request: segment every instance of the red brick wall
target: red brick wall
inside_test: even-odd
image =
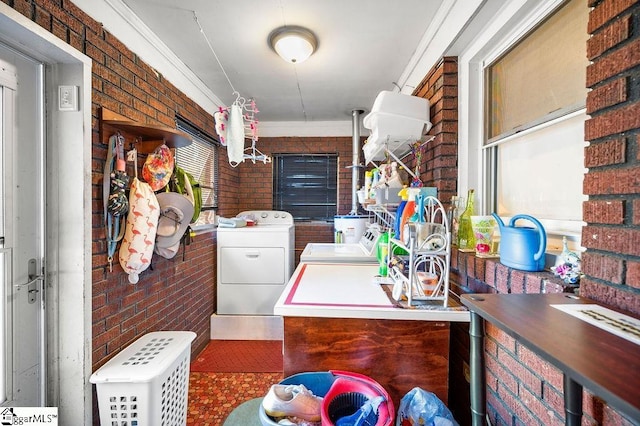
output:
[[[92,195],[93,225],[92,238],[93,340],[92,345],[94,370],[134,340],[148,332],[162,330],[192,330],[199,335],[193,346],[194,353],[200,350],[209,339],[209,318],[214,309],[215,249],[213,232],[197,236],[194,242],[170,261],[154,255],[151,268],[141,274],[139,284],[130,285],[116,257],[112,271],[108,270],[105,236],[102,213],[102,177],[108,138],[116,129],[100,126],[100,108],[105,107],[138,122],[175,127],[174,115],[179,114],[209,132],[213,132],[213,118],[146,64],[135,54],[72,3],[65,0],[4,0],[7,4],[89,57],[93,60],[92,91]],[[234,182],[233,173],[223,169],[221,173],[221,182]],[[238,202],[231,193],[221,195],[221,200],[230,205]],[[127,145],[134,140],[135,135],[125,134]],[[140,155],[139,166],[143,164],[145,156]]]
[[[428,99],[430,103],[430,119],[433,125],[428,135],[435,136],[434,140],[423,146],[422,163],[419,168],[419,176],[425,186],[434,186],[438,188],[438,197],[444,204],[448,204],[452,196],[457,194],[457,177],[458,123],[457,58],[451,57],[444,57],[437,65],[433,67],[414,91],[413,95]],[[406,160],[406,164],[415,172],[415,157],[411,154]]]
[[[99,115],[102,106],[138,122],[175,127],[175,115],[179,114],[205,130],[213,132],[213,118],[209,115],[99,26],[86,26],[85,31],[85,53],[93,59],[92,106],[94,140],[93,157],[94,206],[93,235],[93,366],[97,368],[134,340],[150,331],[165,330],[194,330],[198,336],[193,345],[193,352],[197,353],[209,341],[209,318],[214,308],[215,247],[212,232],[197,236],[193,244],[186,247],[170,260],[154,255],[151,267],[141,274],[139,283],[131,286],[116,259],[111,273],[107,268],[102,219],[101,196],[102,170],[108,139],[115,129],[100,126]],[[139,167],[144,163],[145,155],[140,155],[138,161]],[[126,135],[128,142],[134,141],[135,134]],[[82,22],[92,22],[88,18]]]
[[[347,214],[351,212],[352,194],[352,178],[351,169],[345,168],[352,163],[352,137],[265,137],[259,139],[256,146],[262,152],[267,155],[300,153],[305,154],[319,153],[326,154],[338,154],[338,214]],[[273,163],[252,163],[247,161],[236,167],[239,173],[238,188],[239,203],[236,213],[243,210],[273,210]],[[333,242],[333,224],[320,222],[297,222],[295,251],[297,264],[301,252],[308,242]],[[220,160],[229,162],[224,152]]]
[[[588,249],[584,257],[583,270],[586,275],[581,282],[581,294],[640,315],[640,203],[637,198],[640,193],[639,137],[640,131],[640,35],[634,25],[640,18],[640,5],[637,1],[591,0],[588,5],[592,7],[587,31],[592,35],[587,44],[587,56],[592,63],[587,68],[587,86],[590,90],[587,100],[587,110],[591,117],[585,124],[586,139],[591,143],[585,150],[585,165],[590,169],[584,180],[584,193],[590,196],[584,207],[584,219],[587,223],[582,232],[583,245]]]
[[[280,154],[338,154],[338,214],[348,214],[351,209],[352,196],[351,191],[351,169],[345,168],[351,165],[352,159],[352,137],[265,137],[259,139],[256,146],[262,152],[267,155]],[[246,161],[237,167],[240,173],[239,184],[240,210],[259,209],[273,209],[273,164],[253,163]],[[223,155],[223,161],[227,160],[225,155]]]

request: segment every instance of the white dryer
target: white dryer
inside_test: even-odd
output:
[[[380,237],[380,231],[375,227],[371,227],[364,232],[358,243],[308,243],[300,256],[300,262],[323,263],[378,263],[377,256],[377,244]]]
[[[255,225],[235,228],[217,227],[217,314],[212,317],[212,338],[223,339],[265,339],[278,338],[281,319],[273,315],[273,308],[294,270],[295,230],[293,216],[289,212],[256,210],[240,212],[237,217],[253,216],[256,220]]]

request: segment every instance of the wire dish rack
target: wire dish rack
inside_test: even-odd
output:
[[[191,342],[197,337],[193,331],[161,331],[146,334],[127,347],[95,372],[90,378],[90,382],[96,385],[101,426],[140,426],[144,425],[175,426],[186,425],[189,376],[189,365]]]
[[[369,204],[364,206],[365,210],[369,212],[371,218],[371,222],[379,225],[380,229],[384,230],[393,229],[396,218],[396,212],[399,204]]]
[[[389,275],[394,282],[392,296],[398,301],[402,298],[406,298],[409,305],[421,304],[432,302],[441,302],[444,307],[448,305],[450,256],[451,250],[451,238],[449,225],[445,209],[437,198],[428,195],[424,200],[424,222],[409,222],[403,232],[403,240],[390,239],[388,253],[397,253],[397,248],[407,253],[408,261],[403,261],[397,257],[392,257],[389,262]]]

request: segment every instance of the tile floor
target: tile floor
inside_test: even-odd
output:
[[[283,378],[282,373],[216,373],[190,372],[187,421],[187,426],[214,426],[223,425],[224,421],[234,408],[246,401],[255,398],[264,396],[272,384],[280,382]]]

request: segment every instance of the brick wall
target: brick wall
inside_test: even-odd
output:
[[[212,233],[199,234],[191,245],[182,248],[173,260],[154,255],[151,267],[141,274],[138,284],[130,285],[116,258],[110,273],[106,261],[105,235],[102,218],[101,198],[102,170],[109,136],[117,129],[99,125],[100,108],[105,107],[137,122],[175,127],[175,115],[179,114],[206,131],[213,133],[213,118],[147,65],[100,26],[86,17],[81,20],[87,24],[82,33],[84,53],[93,59],[92,95],[93,137],[93,158],[92,169],[94,188],[93,247],[93,367],[97,368],[137,338],[151,331],[164,330],[191,330],[199,335],[192,346],[194,355],[209,341],[209,318],[214,308],[215,247]],[[124,133],[128,145],[137,135]],[[146,157],[140,154],[137,165],[142,166]],[[129,174],[133,175],[133,167],[129,166]],[[221,172],[223,180],[227,176]]]
[[[257,148],[266,155],[281,154],[338,154],[338,214],[348,214],[351,209],[351,169],[345,168],[351,165],[352,159],[352,137],[266,137],[258,139]],[[253,163],[247,161],[238,166],[239,182],[240,210],[249,209],[273,209],[273,164]],[[226,155],[223,155],[222,161],[226,161]]]
[[[585,165],[590,169],[584,180],[584,193],[590,196],[584,207],[584,219],[587,223],[582,232],[583,245],[588,249],[584,256],[583,269],[586,276],[581,282],[581,293],[589,297],[640,315],[640,164],[640,153],[638,137],[640,133],[640,35],[637,30],[640,19],[640,3],[632,0],[591,0],[588,5],[592,7],[587,30],[592,35],[587,44],[587,56],[592,63],[587,68],[587,86],[590,90],[587,100],[587,109],[590,117],[585,126],[585,137],[590,143],[585,152]]]
[[[347,214],[351,211],[352,193],[352,178],[351,169],[345,168],[352,163],[352,137],[265,137],[258,139],[257,148],[266,155],[281,154],[319,154],[338,154],[338,214]],[[271,210],[273,206],[273,164],[253,163],[246,161],[237,167],[239,173],[238,208],[234,215],[243,210]],[[333,223],[313,222],[296,222],[296,237],[295,252],[297,265],[301,252],[309,242],[334,242]],[[229,162],[224,152],[221,157],[221,162]]]
[[[209,319],[214,307],[214,290],[215,249],[212,233],[200,235],[171,261],[154,255],[151,268],[141,274],[138,285],[130,285],[116,258],[111,272],[108,268],[105,236],[102,213],[102,177],[109,137],[116,129],[100,124],[100,108],[105,107],[138,122],[175,127],[174,115],[179,114],[209,132],[213,132],[213,118],[178,90],[96,22],[68,0],[2,0],[7,4],[89,57],[93,60],[92,91],[92,207],[93,213],[92,250],[92,284],[93,294],[92,345],[94,370],[141,335],[158,330],[192,330],[199,335],[193,346],[194,354],[204,346],[209,338]],[[222,170],[221,181],[234,181],[232,174]],[[230,204],[234,203],[233,195],[222,194],[222,199]],[[124,133],[128,148],[136,135]],[[139,166],[143,164],[145,157],[140,155]]]
[[[458,124],[457,58],[451,57],[446,57],[433,67],[414,91],[413,95],[428,99],[430,103],[430,118],[432,125],[429,135],[436,138],[424,146],[418,175],[425,186],[434,186],[438,188],[438,198],[445,204],[449,203],[452,196],[457,194],[457,176]],[[415,172],[415,156],[411,155],[406,160],[407,165]]]

